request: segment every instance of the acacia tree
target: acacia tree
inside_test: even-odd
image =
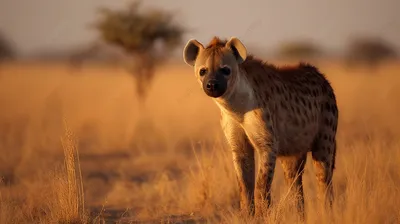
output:
[[[381,38],[373,37],[359,37],[353,39],[349,44],[347,53],[346,57],[347,61],[346,62],[348,67],[354,66],[356,64],[364,64],[368,65],[371,69],[375,69],[380,63],[386,60],[398,58],[398,55],[395,49],[390,43],[385,40]]]
[[[144,100],[147,95],[148,89],[154,77],[154,72],[155,66],[163,62],[171,51],[172,52],[181,42],[185,29],[174,21],[173,14],[169,12],[159,9],[150,9],[145,11],[140,9],[141,1],[135,1],[122,10],[113,10],[106,8],[100,8],[100,19],[95,23],[95,27],[99,32],[102,39],[107,43],[121,48],[129,55],[133,57],[133,67],[129,70],[134,76],[136,80],[136,88],[137,94],[140,100]],[[162,51],[156,48],[158,43],[162,44]]]
[[[310,58],[322,55],[322,52],[318,46],[312,42],[308,41],[304,41],[298,40],[300,41],[292,41],[285,43],[281,45],[278,51],[279,56],[281,56],[285,58]]]

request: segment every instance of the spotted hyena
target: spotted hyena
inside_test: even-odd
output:
[[[333,195],[331,182],[335,165],[336,143],[336,135],[338,120],[338,111],[334,91],[327,79],[312,65],[301,63],[296,66],[277,67],[262,61],[247,53],[245,46],[238,38],[233,37],[229,40],[223,40],[216,37],[205,47],[195,39],[189,40],[184,49],[183,56],[186,63],[194,67],[195,75],[198,79],[205,93],[215,101],[221,111],[221,125],[233,154],[233,159],[240,191],[240,208],[252,214],[261,214],[264,206],[269,207],[271,203],[271,195],[270,191],[277,157],[281,162],[284,172],[286,183],[291,185],[292,193],[297,193],[296,202],[298,210],[304,215],[304,202],[302,180],[302,175],[308,152],[311,152],[318,182],[318,197],[331,204],[333,199]],[[254,154],[256,150],[259,157],[259,170],[255,179],[255,165]]]

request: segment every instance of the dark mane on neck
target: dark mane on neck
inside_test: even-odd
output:
[[[317,68],[309,63],[301,62],[291,65],[283,65],[279,66],[260,59],[250,54],[242,64],[240,64],[240,68],[247,72],[247,78],[254,79],[261,79],[278,80],[286,82],[287,81],[291,82],[297,79],[298,77],[308,73],[317,73],[321,74]],[[255,74],[254,71],[258,71]]]
[[[246,70],[253,66],[259,66],[265,68],[269,70],[276,70],[280,69],[278,67],[263,60],[251,54],[248,54],[245,61],[239,66]]]

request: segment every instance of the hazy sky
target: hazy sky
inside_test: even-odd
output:
[[[379,35],[400,47],[400,0],[239,0],[144,0],[145,5],[157,6],[167,9],[176,11],[179,22],[194,30],[185,37],[187,38],[196,38],[200,41],[207,42],[215,35],[224,37],[237,36],[247,43],[261,44],[261,47],[270,48],[284,41],[299,38],[313,40],[331,49],[342,49],[348,37],[364,34]],[[88,30],[87,26],[95,17],[95,9],[99,6],[124,7],[128,1],[124,0],[0,0],[0,28],[17,46],[22,53],[29,53],[40,49],[61,48],[61,49],[87,42],[96,38],[96,33],[92,30]]]

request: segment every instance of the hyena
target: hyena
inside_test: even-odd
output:
[[[311,152],[318,183],[318,197],[331,205],[333,198],[332,182],[333,171],[335,167],[336,141],[336,134],[338,122],[338,109],[333,88],[325,76],[315,67],[309,64],[303,63],[293,66],[277,67],[248,54],[246,48],[238,38],[232,37],[228,40],[223,40],[216,37],[205,47],[195,39],[189,40],[184,49],[183,55],[185,63],[194,67],[195,74],[205,93],[215,101],[221,111],[221,125],[228,143],[231,147],[240,193],[240,206],[242,210],[254,214],[263,214],[263,209],[271,206],[271,187],[277,157],[281,161],[286,183],[291,186],[291,192],[297,195],[296,206],[304,219],[304,201],[302,181],[302,175],[308,152]],[[259,170],[255,178],[255,150],[259,157]]]

